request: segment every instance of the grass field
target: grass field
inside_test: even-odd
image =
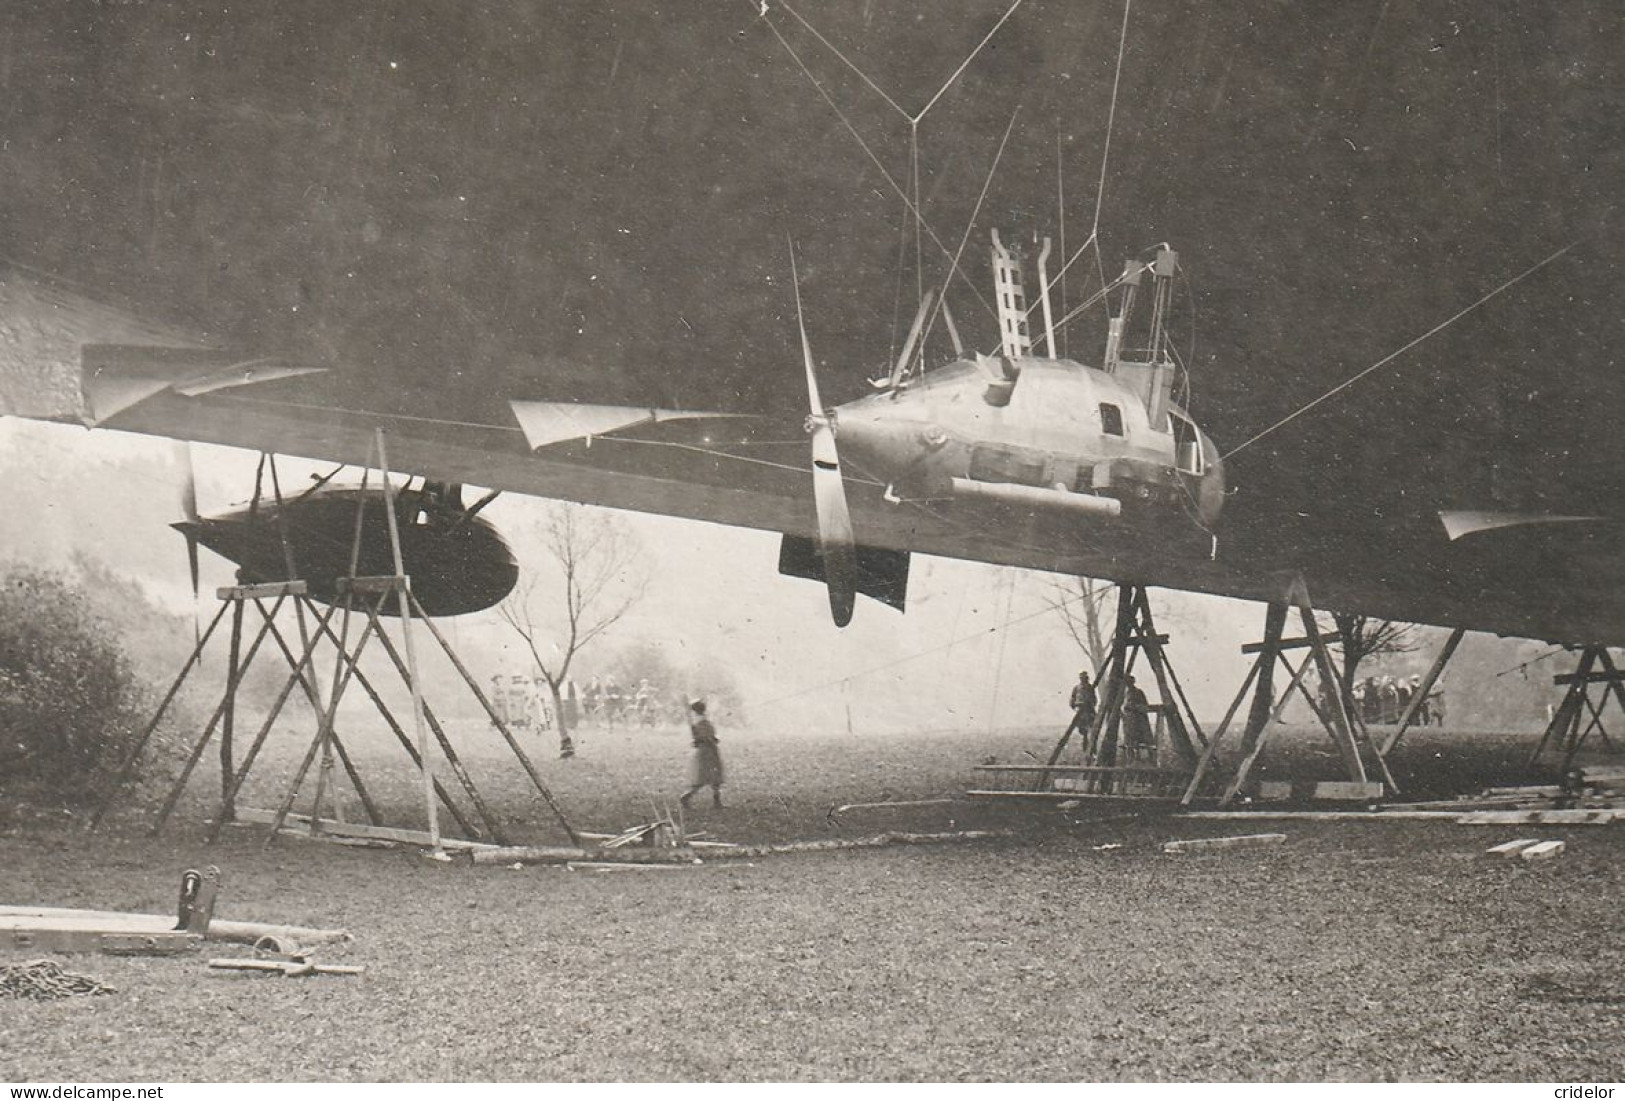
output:
[[[1105,813],[1085,819],[966,806],[850,813],[842,832],[993,825],[1015,831],[1009,839],[950,846],[832,852],[617,875],[431,863],[416,855],[286,840],[264,849],[260,832],[238,828],[212,848],[200,843],[206,781],[162,838],[148,839],[133,812],[91,837],[49,813],[0,808],[0,902],[168,911],[181,868],[214,862],[225,871],[219,916],[350,928],[356,942],[328,959],[366,965],[364,978],[290,980],[209,973],[198,959],[72,958],[68,966],[118,986],[117,995],[49,1003],[0,1002],[0,1080],[619,1079],[1278,1079],[1613,1080],[1625,1066],[1620,913],[1625,831],[1617,827],[1532,830],[1569,842],[1562,858],[1532,867],[1480,855],[1516,830],[1428,823],[1280,823],[1284,847],[1206,855],[1162,855],[1162,840],[1247,831],[1248,825]],[[969,766],[989,756],[1017,762],[1048,747],[1044,732],[772,739],[724,728],[729,808],[695,812],[696,823],[729,840],[829,836],[826,811],[833,803],[952,794],[970,785]],[[680,730],[588,734],[576,762],[536,759],[579,826],[609,830],[648,818],[647,799],[680,789],[686,746]],[[1528,740],[1433,735],[1410,742],[1400,769],[1435,789],[1504,774]],[[458,734],[491,802],[526,840],[557,837],[494,738],[471,726]],[[401,825],[416,821],[415,778],[375,741],[356,744],[378,798]],[[1299,731],[1284,735],[1273,768],[1336,769],[1328,750]],[[246,804],[274,802],[294,749],[289,739]]]

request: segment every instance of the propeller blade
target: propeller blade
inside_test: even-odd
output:
[[[199,520],[196,478],[191,445],[185,441],[176,441],[183,474],[181,493],[181,506],[185,523],[181,529],[186,539],[189,571],[193,603],[194,633],[197,641],[202,637],[199,619],[200,579],[199,546],[197,535]]]
[[[793,244],[790,253],[798,324],[808,391],[814,497],[819,529],[819,543],[832,617],[837,627],[844,627],[850,622],[854,609],[857,572],[853,530],[841,472],[832,419],[823,406],[818,391],[815,364],[806,332]]]
[[[844,627],[850,622],[854,609],[856,585],[856,561],[853,530],[835,443],[834,431],[826,419],[821,418],[814,423],[812,438],[813,488],[819,527],[819,538],[832,616],[837,627]]]

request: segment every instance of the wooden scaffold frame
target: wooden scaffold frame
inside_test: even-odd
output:
[[[1574,672],[1554,676],[1553,683],[1566,689],[1564,696],[1528,758],[1528,766],[1533,767],[1551,748],[1561,754],[1559,770],[1567,774],[1573,767],[1575,757],[1594,733],[1610,753],[1618,753],[1620,749],[1608,735],[1604,722],[1604,714],[1611,698],[1625,711],[1625,678],[1604,645],[1583,645]],[[1592,701],[1591,690],[1594,685],[1602,685],[1602,701]]]
[[[1358,716],[1351,715],[1342,691],[1334,687],[1317,701],[1304,682],[1313,666],[1323,685],[1335,686],[1339,684],[1328,646],[1338,638],[1321,634],[1304,581],[1300,576],[1288,585],[1285,600],[1267,604],[1264,640],[1242,646],[1242,653],[1255,655],[1254,663],[1202,755],[1180,802],[1187,808],[1198,798],[1216,762],[1219,748],[1250,691],[1253,695],[1242,737],[1243,757],[1219,798],[1219,806],[1227,806],[1242,792],[1285,708],[1297,693],[1306,703],[1335,746],[1349,782],[1359,789],[1372,791],[1361,749],[1368,751],[1389,792],[1398,790],[1382,752],[1378,751]],[[1283,638],[1289,611],[1296,608],[1304,631],[1302,638]],[[1288,687],[1277,697],[1273,691],[1277,666],[1289,673]],[[1308,651],[1296,666],[1286,652],[1299,649]],[[1403,727],[1388,744],[1391,749]]]
[[[353,531],[349,575],[338,579],[338,601],[321,610],[311,598],[306,581],[298,579],[285,526],[281,536],[289,581],[225,587],[216,591],[221,605],[117,771],[111,794],[89,821],[97,829],[187,678],[193,674],[229,610],[232,618],[225,689],[202,733],[196,738],[150,830],[158,834],[176,807],[201,757],[218,731],[221,780],[220,805],[207,837],[214,842],[227,822],[238,819],[237,799],[289,697],[299,688],[319,718],[316,732],[270,824],[269,845],[287,823],[313,764],[320,758],[311,810],[307,820],[313,835],[328,826],[345,833],[424,841],[438,852],[443,846],[438,810],[443,805],[467,839],[508,843],[498,818],[484,800],[437,716],[422,695],[413,626],[425,627],[483,709],[572,843],[580,838],[511,729],[414,594],[403,562],[396,507],[382,429],[376,430],[366,458]],[[352,680],[361,687],[421,775],[428,830],[422,834],[386,827],[337,728],[337,708]],[[236,699],[244,674],[269,638],[291,671],[240,761],[235,758]],[[357,576],[369,479],[377,461],[395,573],[381,576]],[[359,664],[361,656],[375,638],[411,695],[416,738],[411,738]],[[368,821],[367,827],[346,826],[341,822],[333,770],[341,765]],[[478,825],[457,804],[436,775],[430,735],[474,810]],[[324,696],[315,677],[315,657],[324,644],[332,647],[335,662],[330,691]],[[299,647],[296,651],[277,624],[279,613],[291,602],[297,618]],[[400,643],[393,641],[381,618],[392,596],[400,625]],[[245,650],[243,643],[245,612],[250,605],[258,612],[259,624]],[[270,466],[280,517],[282,498],[274,458]],[[352,643],[352,619],[365,615],[365,623]],[[331,807],[334,819],[323,819],[323,805]]]
[[[1025,784],[1021,789],[972,791],[976,796],[1063,800],[1082,796],[1169,797],[1179,792],[1207,741],[1166,652],[1170,637],[1157,631],[1145,585],[1120,582],[1112,642],[1098,689],[1098,704],[1086,730],[1076,714],[1060,736],[1044,765],[983,765],[976,770],[1007,783]],[[1122,723],[1128,683],[1142,654],[1153,675],[1159,699],[1148,707],[1157,722],[1150,759],[1123,761]],[[1084,738],[1084,763],[1076,765],[1060,763],[1075,734]],[[1160,757],[1164,744],[1179,758],[1184,767],[1170,768]]]

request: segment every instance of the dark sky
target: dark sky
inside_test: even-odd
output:
[[[78,0],[0,7],[0,253],[229,342],[333,361],[370,401],[496,417],[506,397],[580,397],[734,409],[788,408],[800,403],[785,235],[798,241],[811,331],[833,401],[857,395],[907,323],[914,272],[899,269],[902,202],[749,3],[185,4]],[[1100,225],[1105,265],[1163,239],[1180,249],[1193,281],[1174,323],[1191,358],[1196,414],[1223,445],[1241,441],[1567,243],[1572,254],[1243,458],[1284,504],[1349,491],[1376,508],[1401,478],[1491,490],[1497,461],[1520,472],[1512,494],[1557,505],[1623,488],[1617,429],[1621,270],[1611,212],[1621,173],[1623,22],[1612,4],[1352,0],[1235,4],[1141,1],[1131,17]],[[965,256],[971,279],[985,283],[988,226],[1054,231],[1058,148],[1071,243],[1086,237],[1093,214],[1122,10],[1117,3],[1026,1],[918,127],[924,213],[949,247],[957,245],[1011,112],[1018,121]],[[800,13],[908,112],[922,107],[1005,10],[1004,3],[806,2]],[[777,5],[772,18],[897,180],[908,180],[908,123]],[[961,285],[953,305],[973,342],[987,344],[993,324]],[[1097,313],[1071,330],[1073,355],[1096,359],[1102,326]],[[947,260],[927,246],[926,282],[942,280]]]

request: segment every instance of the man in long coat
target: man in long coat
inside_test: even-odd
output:
[[[685,808],[690,807],[693,796],[708,785],[712,790],[713,807],[723,808],[721,790],[724,780],[724,769],[715,727],[706,716],[706,704],[704,700],[697,699],[690,702],[690,722],[693,751],[690,762],[689,789],[679,800]]]

